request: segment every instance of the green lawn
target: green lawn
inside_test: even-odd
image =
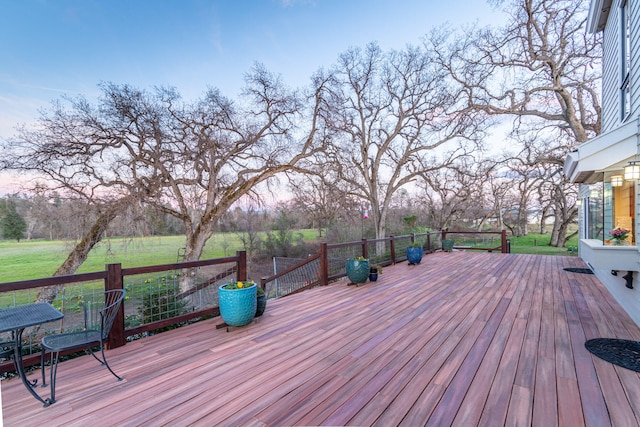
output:
[[[549,234],[538,234],[530,233],[529,235],[520,237],[507,236],[511,243],[511,253],[521,253],[547,255],[563,255],[567,256],[576,255],[576,252],[572,252],[567,249],[569,247],[577,247],[578,243],[578,237],[576,236],[571,239],[567,242],[567,247],[561,248],[549,246],[551,235]]]
[[[178,253],[185,243],[185,236],[163,236],[161,237],[129,238],[118,238],[108,239],[98,244],[91,252],[88,258],[77,272],[91,272],[104,270],[105,264],[121,263],[124,268],[171,263],[178,261]],[[48,277],[52,275],[65,259],[74,244],[61,241],[45,241],[41,240],[20,242],[0,240],[0,283],[21,280]],[[201,259],[208,259],[234,255],[237,250],[243,249],[242,243],[235,233],[217,233],[207,242]],[[305,240],[314,241],[317,236],[317,230],[299,230],[295,233],[302,233]]]

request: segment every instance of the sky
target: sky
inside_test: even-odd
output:
[[[10,140],[18,125],[35,123],[40,108],[48,108],[52,101],[61,97],[82,95],[93,101],[100,95],[99,84],[103,82],[132,85],[142,89],[164,86],[176,87],[186,101],[195,100],[212,86],[231,99],[238,97],[246,74],[255,63],[261,63],[270,71],[280,75],[289,87],[300,87],[308,84],[313,73],[320,68],[333,66],[340,54],[352,47],[363,47],[370,42],[377,42],[383,50],[402,49],[408,44],[417,45],[432,28],[448,23],[455,27],[472,23],[495,24],[502,16],[483,0],[460,0],[454,3],[435,0],[0,0],[0,140]]]

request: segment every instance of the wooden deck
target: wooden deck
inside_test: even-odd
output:
[[[229,331],[215,329],[217,318],[141,340],[107,352],[113,369],[126,379],[119,383],[89,355],[61,363],[58,375],[57,403],[46,409],[29,395],[17,378],[2,382],[2,406],[5,426],[75,425],[160,426],[360,425],[507,426],[640,426],[640,374],[613,365],[592,356],[584,347],[585,339],[607,337],[640,340],[640,330],[592,275],[563,271],[567,267],[585,267],[579,258],[456,252],[428,254],[418,266],[403,264],[386,268],[378,281],[357,287],[341,282],[269,302],[265,315],[256,323]]]

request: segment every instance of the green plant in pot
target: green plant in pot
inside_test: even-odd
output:
[[[229,283],[219,286],[218,291],[220,315],[225,323],[230,326],[242,326],[248,324],[255,316],[257,308],[257,286],[255,282],[251,281],[240,281]]]
[[[383,267],[378,264],[372,264],[370,267],[369,280],[372,281],[377,281],[378,277],[382,273]]]
[[[360,256],[360,257],[348,259],[346,262],[346,272],[349,279],[353,284],[358,284],[366,282],[369,276],[370,270],[370,264],[369,259]]]
[[[261,286],[257,286],[257,307],[255,317],[259,317],[262,316],[266,308],[267,298],[264,290]]]
[[[423,248],[422,244],[417,242],[413,242],[407,246],[406,250],[406,254],[409,265],[416,265],[420,263],[422,259],[423,255]]]
[[[454,244],[454,240],[452,239],[443,239],[442,242],[442,247],[443,251],[448,252],[452,252]]]

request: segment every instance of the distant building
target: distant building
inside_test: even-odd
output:
[[[580,183],[579,254],[639,326],[640,324],[640,253],[637,246],[638,232],[638,182],[640,178],[640,119],[640,2],[628,0],[591,0],[588,21],[588,31],[592,33],[603,31],[602,126],[602,134],[580,145],[577,150],[567,156],[564,167],[565,175],[574,183]],[[609,233],[616,228],[629,230],[628,237],[619,244]]]

